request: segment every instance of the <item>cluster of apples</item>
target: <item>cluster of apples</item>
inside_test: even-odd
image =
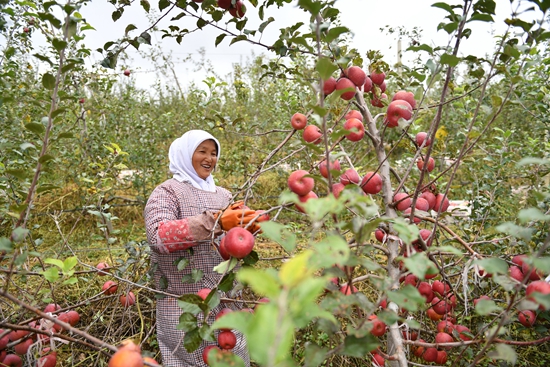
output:
[[[117,351],[111,356],[108,363],[108,367],[143,367],[147,365],[154,366],[161,366],[152,358],[147,356],[143,357],[140,346],[136,344],[131,340],[124,340],[121,344]]]
[[[131,306],[135,304],[136,299],[135,294],[131,291],[120,295],[119,300],[122,305],[126,308]],[[115,294],[118,290],[118,285],[115,281],[109,280],[102,285],[102,290],[106,295],[110,295]],[[98,269],[98,276],[105,276],[109,274],[110,266],[106,262],[101,262],[96,265],[96,269]]]
[[[237,18],[241,18],[245,15],[246,11],[246,8],[241,0],[217,0],[217,5],[221,8],[228,11],[233,17]],[[192,0],[197,3],[201,3],[204,1],[202,0]]]
[[[353,90],[342,93],[340,97],[345,100],[350,100],[355,96],[356,88],[365,93],[372,92],[373,96],[371,100],[372,105],[378,107],[383,107],[382,99],[387,99],[387,95],[384,93],[386,89],[385,77],[385,73],[372,69],[369,76],[363,69],[358,66],[352,66],[343,70],[343,71],[337,81],[333,76],[323,82],[323,90],[325,95],[329,95],[336,90],[343,90],[353,88]]]
[[[44,334],[38,333],[34,333],[28,330],[14,330],[9,333],[0,339],[0,366],[21,367],[23,364],[22,356],[26,355],[32,345],[40,338],[40,343],[45,343],[49,342],[50,337]],[[74,326],[80,321],[80,316],[77,311],[72,310],[65,312],[59,312],[60,306],[52,303],[47,305],[43,311],[44,313],[57,314],[57,319]],[[32,329],[47,331],[53,333],[58,333],[64,331],[61,326],[42,319],[36,321],[32,321],[27,325]],[[38,357],[38,365],[45,367],[55,367],[57,362],[57,353],[49,348],[44,348]],[[6,348],[11,341],[14,353],[8,354]],[[0,329],[0,335],[4,334],[4,330]]]

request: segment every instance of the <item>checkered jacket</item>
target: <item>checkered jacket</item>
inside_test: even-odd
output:
[[[218,186],[215,193],[195,188],[191,184],[173,179],[169,179],[154,189],[147,202],[144,213],[148,241],[152,249],[151,265],[154,269],[154,279],[157,289],[176,295],[195,294],[202,288],[214,288],[220,280],[221,275],[211,269],[223,261],[211,239],[222,234],[221,226],[215,224],[213,213],[225,208],[232,198],[229,191]],[[176,330],[182,310],[178,307],[176,298],[166,297],[157,301],[156,315],[157,319],[157,336],[164,367],[176,367],[207,366],[202,359],[202,352],[207,345],[215,345],[215,342],[202,342],[201,346],[193,353],[188,353],[183,346],[184,331]],[[237,344],[232,351],[245,361],[245,366],[250,366],[249,358],[244,337],[238,332],[234,331],[237,336]],[[203,271],[202,279],[195,283],[184,283],[181,279],[193,272]],[[210,315],[207,321],[211,325],[218,311],[226,307],[236,309],[241,308],[237,305],[221,303]],[[175,261],[183,257],[190,263],[180,272]],[[181,250],[192,246],[192,251]],[[204,316],[199,314],[199,318]]]

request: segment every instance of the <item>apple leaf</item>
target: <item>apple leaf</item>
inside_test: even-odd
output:
[[[49,73],[45,73],[42,78],[42,85],[48,90],[53,90],[55,86],[56,81],[55,77],[51,74]]]
[[[321,2],[317,1],[309,0],[299,0],[298,3],[299,7],[311,13],[313,17],[320,13],[322,6]]]
[[[328,57],[320,57],[317,62],[316,65],[316,69],[320,76],[323,80],[328,80],[332,75],[338,68]]]
[[[288,261],[282,264],[279,273],[279,277],[283,285],[291,287],[295,286],[309,276],[315,269],[309,264],[309,260],[314,252],[307,250],[297,255]]]
[[[393,227],[398,233],[399,238],[403,240],[403,242],[409,244],[413,241],[417,239],[419,235],[419,230],[416,225],[407,223],[403,218],[394,218],[393,221]]]
[[[459,63],[460,59],[460,58],[453,55],[447,54],[443,54],[442,56],[441,54],[440,62],[443,64],[445,64],[453,67],[457,65]]]
[[[202,337],[201,336],[198,328],[197,328],[185,333],[183,344],[187,352],[190,353],[194,352],[200,345],[202,341]]]
[[[13,245],[9,238],[5,237],[0,237],[0,251],[5,251],[9,253],[9,252],[13,251]]]
[[[438,270],[436,266],[427,256],[424,252],[419,252],[407,258],[404,258],[403,261],[408,270],[420,279],[424,279],[427,273],[433,274],[434,273],[438,273]]]
[[[177,326],[176,327],[177,330],[181,330],[185,332],[188,332],[192,330],[197,328],[197,317],[190,313],[185,312],[187,313],[182,313],[179,318],[179,322]]]
[[[508,234],[514,237],[523,239],[527,241],[531,241],[530,240],[535,230],[536,229],[530,228],[526,228],[519,226],[514,223],[510,222],[506,222],[497,226],[495,229],[500,232]]]
[[[452,8],[451,5],[448,4],[443,2],[438,2],[431,5],[433,7],[441,8],[441,9],[445,10],[451,14],[454,14],[453,6]]]
[[[517,355],[514,349],[510,346],[506,344],[499,343],[495,345],[495,349],[487,353],[487,357],[494,359],[504,360],[509,362],[513,365],[517,362]]]
[[[293,251],[296,245],[296,235],[286,227],[282,224],[271,221],[261,222],[261,227],[264,236],[279,244],[289,253]]]
[[[278,280],[277,275],[270,271],[262,270],[251,268],[241,268],[237,274],[237,279],[241,282],[249,285],[252,289],[256,293],[264,295],[270,298],[277,297],[281,291],[281,287]]]
[[[46,270],[41,272],[41,273],[47,281],[51,283],[55,283],[59,278],[59,274],[57,269],[55,267],[51,267]]]
[[[328,349],[320,347],[316,344],[312,342],[306,343],[305,347],[304,358],[304,367],[316,367],[320,365],[324,360]]]
[[[179,271],[183,270],[189,263],[189,259],[188,259],[184,257],[181,257],[175,260],[174,259],[173,265],[176,265],[178,270]]]
[[[423,305],[426,303],[426,299],[419,293],[418,289],[409,284],[400,289],[396,291],[387,293],[388,300],[394,302],[400,306],[410,311],[414,312],[419,310],[421,305]]]
[[[334,234],[329,234],[327,237],[314,244],[313,248],[317,255],[312,259],[316,266],[320,268],[332,267],[335,264],[344,264],[348,261],[350,254],[350,250],[348,244],[341,236]]]
[[[58,259],[48,258],[44,260],[44,263],[54,265],[58,267],[59,269],[63,269],[63,261],[62,261]]]
[[[496,274],[507,274],[508,270],[508,266],[506,262],[499,258],[487,258],[485,259],[477,260],[473,263],[478,265],[484,269],[487,273]]]
[[[348,28],[343,26],[338,26],[340,27],[336,27],[329,29],[325,38],[325,42],[329,43],[338,38],[341,34],[348,33],[351,31]]]
[[[534,207],[530,207],[530,208],[520,210],[519,215],[518,213],[518,218],[520,222],[524,224],[533,221],[542,221],[546,222],[550,220],[550,215],[547,215],[538,209]]]
[[[234,285],[234,281],[236,276],[236,273],[232,272],[227,274],[226,274],[221,281],[218,287],[218,289],[224,292],[226,292],[232,289]]]
[[[254,316],[246,312],[230,312],[221,317],[214,322],[211,326],[212,330],[225,328],[229,328],[238,330],[245,333],[250,319]]]
[[[547,310],[550,309],[550,294],[546,294],[546,295],[539,292],[535,292],[530,295],[530,297],[531,297],[537,302],[535,303],[542,305],[543,308]]]
[[[476,313],[482,316],[486,316],[495,311],[498,311],[502,309],[498,306],[496,304],[493,300],[480,299],[477,303],[475,307]]]
[[[208,305],[209,309],[213,309],[219,305],[220,303],[220,295],[217,290],[219,289],[215,288],[211,290],[209,294],[205,300],[205,303]]]
[[[354,357],[361,358],[371,351],[377,348],[379,344],[376,338],[371,334],[367,334],[366,336],[358,338],[352,335],[345,336],[344,345],[344,349],[340,354],[349,356]]]
[[[232,257],[228,260],[221,263],[214,267],[213,270],[220,274],[228,273],[229,272],[238,264],[238,260],[237,259]]]

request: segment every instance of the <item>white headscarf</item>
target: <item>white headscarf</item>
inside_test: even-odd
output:
[[[217,146],[217,157],[219,160],[220,154],[220,145],[217,139],[207,132],[202,130],[190,130],[172,143],[169,149],[169,158],[170,162],[169,169],[173,174],[173,178],[181,182],[189,182],[196,188],[212,192],[216,191],[215,183],[211,174],[205,179],[200,178],[197,174],[192,164],[192,157],[197,147],[203,142],[207,140],[213,140]]]

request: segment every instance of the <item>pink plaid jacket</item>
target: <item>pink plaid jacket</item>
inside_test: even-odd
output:
[[[152,249],[151,265],[154,269],[154,279],[157,289],[176,295],[195,294],[202,288],[214,288],[222,276],[211,269],[223,261],[212,241],[212,234],[216,237],[223,233],[219,225],[214,226],[215,220],[213,214],[227,206],[232,197],[229,191],[218,186],[215,193],[195,188],[191,184],[170,179],[155,188],[148,200],[144,213],[148,241]],[[184,332],[176,329],[182,311],[174,298],[166,297],[157,301],[157,338],[165,367],[174,367],[207,366],[202,359],[202,352],[207,345],[215,345],[215,342],[202,342],[201,346],[193,353],[188,353],[183,346]],[[237,344],[232,351],[243,359],[246,367],[250,365],[245,339],[240,333],[234,331],[237,336]],[[236,304],[222,304],[211,313],[207,323],[212,324],[218,311],[226,307],[236,309],[241,308]],[[202,278],[196,282],[181,282],[185,278],[189,279],[191,274],[196,274],[202,271]],[[176,259],[185,258],[190,262],[184,269],[178,271]],[[190,251],[185,249],[190,247],[194,250]]]

